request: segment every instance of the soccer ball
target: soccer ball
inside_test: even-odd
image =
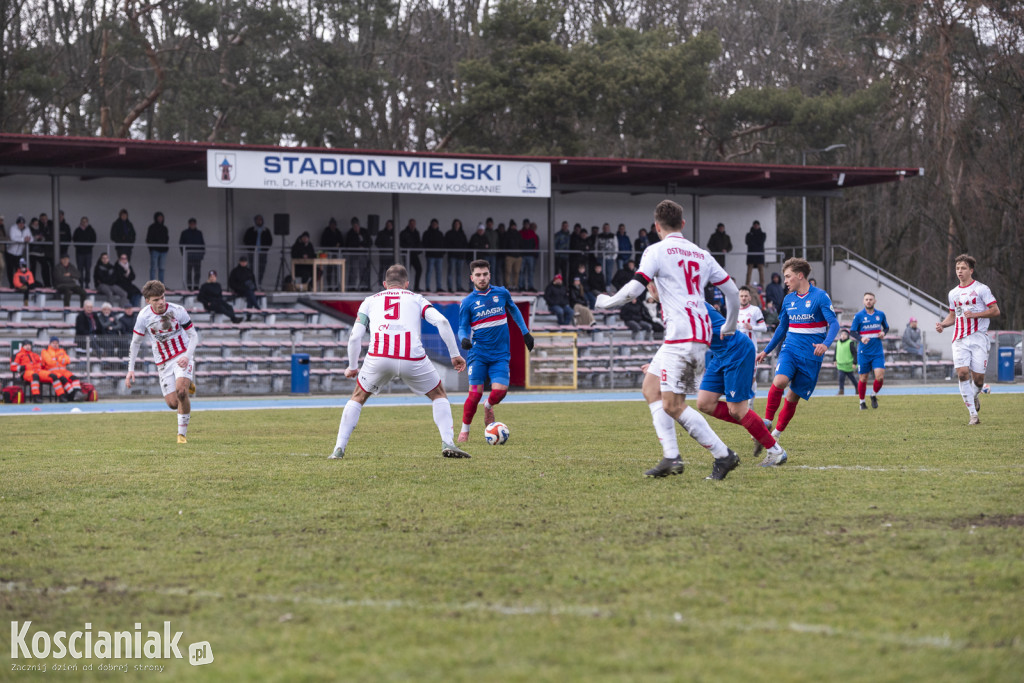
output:
[[[981,389],[981,393],[987,394],[991,393],[991,389],[990,385],[987,383],[983,385]]]
[[[505,444],[509,437],[509,428],[503,423],[497,421],[486,426],[484,432],[488,444],[493,446]]]

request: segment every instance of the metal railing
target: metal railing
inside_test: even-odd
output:
[[[832,250],[832,261],[834,265],[844,261],[848,263],[856,264],[857,269],[866,274],[872,275],[878,284],[891,290],[922,306],[944,311],[948,308],[947,304],[902,279],[842,245],[833,245]]]

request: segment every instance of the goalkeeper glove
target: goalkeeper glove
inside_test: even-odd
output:
[[[528,351],[532,352],[534,348],[534,338],[529,332],[524,335],[524,341]]]
[[[468,338],[463,338],[461,341],[461,345],[463,349],[467,350],[471,349],[472,345],[472,341]]]

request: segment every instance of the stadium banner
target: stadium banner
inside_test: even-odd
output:
[[[550,163],[486,159],[315,153],[296,151],[207,150],[208,187],[278,190],[290,190],[510,197],[550,197]]]

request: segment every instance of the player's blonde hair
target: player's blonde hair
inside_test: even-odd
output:
[[[163,283],[158,280],[150,280],[145,283],[142,288],[141,293],[144,299],[148,301],[151,297],[159,297],[165,294],[166,289]]]
[[[409,282],[408,272],[404,265],[396,264],[389,267],[385,274],[385,284],[389,287],[403,285]]]

